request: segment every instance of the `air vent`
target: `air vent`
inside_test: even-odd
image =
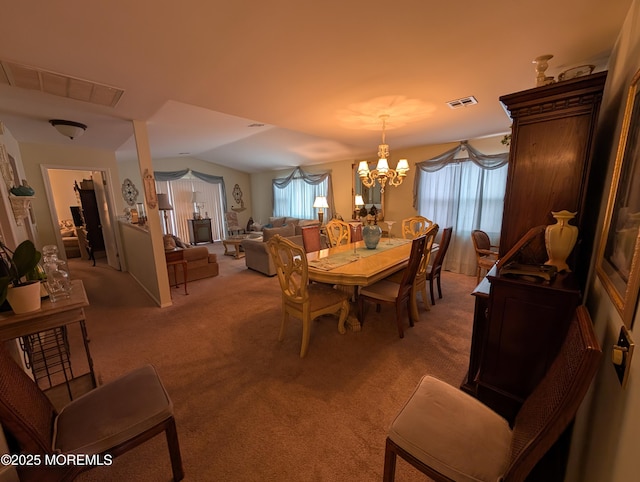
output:
[[[40,91],[45,93],[109,107],[115,107],[124,92],[124,90],[60,74],[5,61],[0,61],[1,70],[0,81],[4,81],[14,87]]]
[[[249,124],[248,127],[251,128],[264,127],[264,124],[260,123],[251,123],[253,124]]]
[[[466,97],[450,101],[447,102],[447,105],[452,109],[456,109],[473,105],[477,104],[477,99],[472,96],[468,96],[470,97]]]

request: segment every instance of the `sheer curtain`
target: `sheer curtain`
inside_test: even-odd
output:
[[[325,219],[330,220],[335,210],[330,172],[315,174],[306,173],[298,166],[287,178],[273,179],[273,217],[294,217],[304,219],[316,219],[317,215],[313,206],[316,196],[325,196],[329,207],[325,215]]]
[[[418,169],[414,189],[414,204],[419,214],[428,218],[439,224],[441,230],[449,226],[453,227],[452,239],[445,260],[444,269],[459,273],[474,275],[476,268],[476,259],[470,235],[473,230],[480,229],[488,233],[494,245],[498,243],[500,235],[504,197],[506,185],[508,153],[488,156],[480,153],[464,142],[457,147],[434,159],[417,164]],[[462,157],[463,151],[467,151],[467,157]]]
[[[222,239],[224,231],[224,216],[226,201],[224,182],[219,182],[222,178],[187,170],[170,173],[155,172],[157,193],[168,193],[170,203],[174,209],[167,212],[168,218],[168,230],[187,243],[189,239],[188,219],[193,219],[193,213],[197,211],[193,201],[193,192],[200,192],[202,197],[204,206],[201,212],[202,217],[208,216],[211,220],[212,237],[215,242]],[[197,177],[212,178],[214,182],[203,180],[196,178],[196,173],[201,175]],[[164,226],[164,218],[160,221]],[[162,210],[159,214],[164,217]]]

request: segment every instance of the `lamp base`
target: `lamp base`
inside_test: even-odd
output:
[[[319,212],[318,214],[318,218],[320,222],[320,224],[323,224],[324,213],[323,212]]]

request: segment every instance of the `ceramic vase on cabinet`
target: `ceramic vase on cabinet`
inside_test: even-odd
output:
[[[557,220],[556,224],[547,226],[545,233],[545,244],[547,253],[549,260],[544,264],[556,266],[559,272],[564,271],[570,272],[571,271],[566,261],[574,246],[577,240],[578,234],[578,227],[569,224],[569,221],[574,218],[577,213],[564,210],[550,213]]]
[[[368,224],[362,227],[362,232],[363,240],[365,244],[368,249],[375,249],[380,241],[382,230],[377,224]]]

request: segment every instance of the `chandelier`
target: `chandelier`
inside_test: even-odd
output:
[[[395,170],[390,168],[388,163],[389,151],[389,147],[385,142],[385,135],[386,121],[389,115],[381,115],[382,125],[382,143],[378,147],[378,160],[376,169],[370,171],[368,161],[360,161],[358,169],[358,174],[364,186],[371,188],[377,179],[381,187],[380,192],[384,193],[387,182],[392,186],[399,186],[409,170],[408,160],[404,159],[399,160]]]

